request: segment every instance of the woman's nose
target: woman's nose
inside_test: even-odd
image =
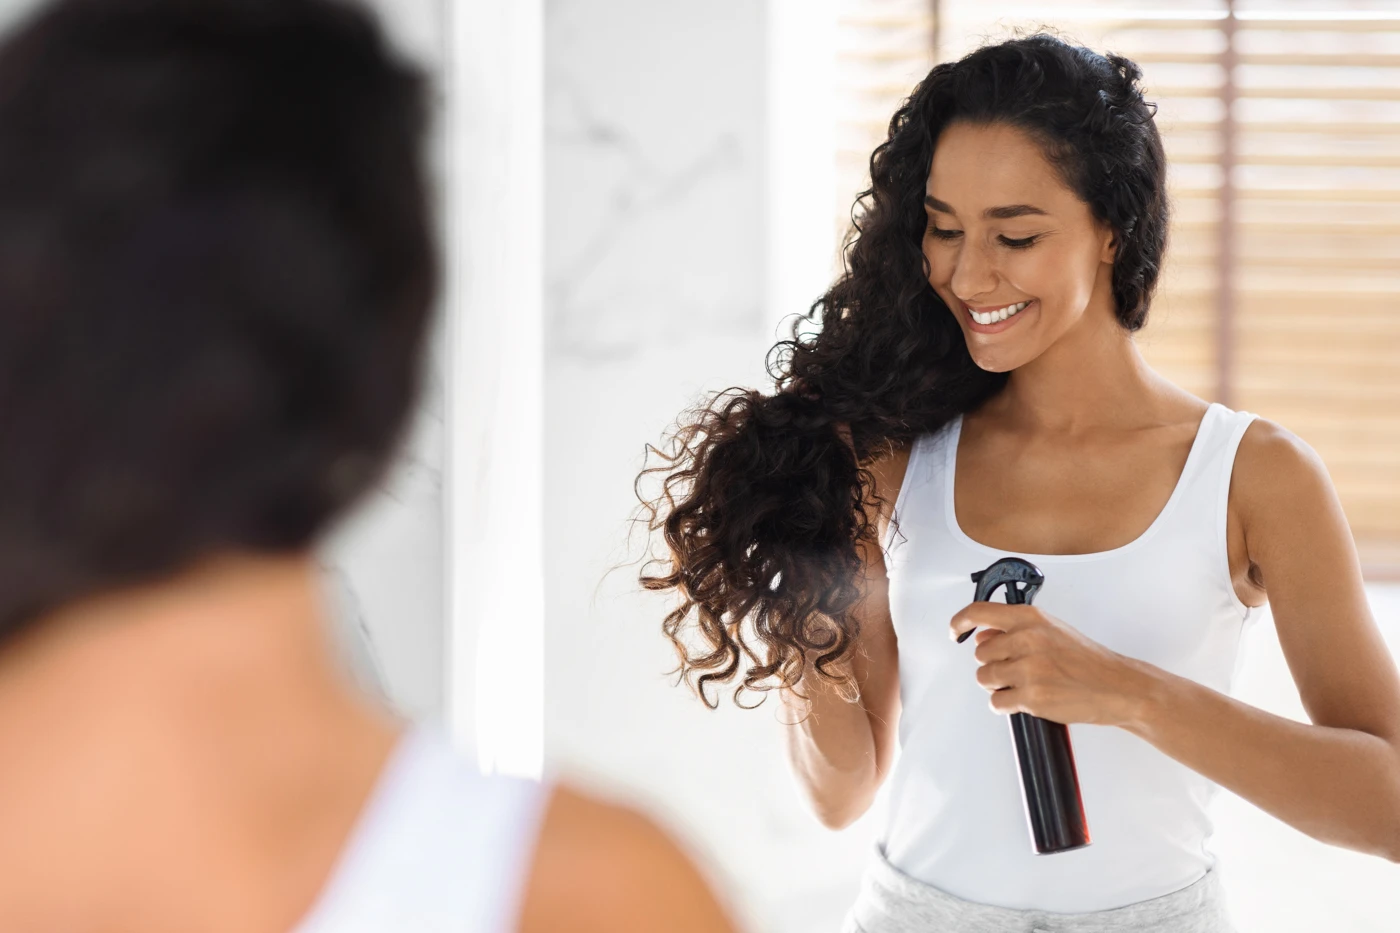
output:
[[[967,242],[958,251],[950,284],[951,290],[960,298],[966,300],[973,297],[990,295],[994,292],[996,284],[995,269],[982,247]]]

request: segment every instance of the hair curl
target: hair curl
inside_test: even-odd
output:
[[[723,391],[691,413],[671,437],[670,452],[647,445],[663,461],[640,474],[667,473],[659,496],[643,499],[650,532],[661,530],[671,556],[664,572],[640,573],[647,590],[676,589],[682,599],[662,624],[680,659],[679,673],[709,707],[708,683],[732,681],[745,657],[750,664],[733,696],[799,685],[811,652],[818,675],[833,682],[850,682],[829,668],[850,656],[860,631],[853,607],[861,596],[859,545],[875,543],[876,533],[864,510],[873,482],[867,466],[885,452],[980,406],[1004,386],[1009,374],[983,371],[972,358],[956,319],[931,286],[921,245],[926,223],[924,196],[936,140],[953,121],[1009,124],[1031,134],[1066,183],[1114,233],[1117,248],[1111,282],[1116,318],[1129,333],[1143,327],[1164,256],[1168,221],[1164,152],[1154,119],[1156,107],[1142,97],[1139,68],[1126,57],[1095,52],[1040,33],[981,47],[959,61],[937,64],[898,108],[870,161],[870,187],[858,194],[844,247],[845,271],[767,354],[776,395],[738,388]],[[803,320],[821,322],[815,333],[797,334]],[[703,645],[686,644],[691,629]]]

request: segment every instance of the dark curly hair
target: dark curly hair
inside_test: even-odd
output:
[[[650,531],[662,530],[669,557],[663,570],[639,576],[646,589],[676,589],[682,599],[662,625],[680,657],[680,674],[710,707],[706,684],[733,680],[744,658],[749,666],[734,694],[798,686],[811,652],[817,674],[833,682],[850,683],[827,668],[848,658],[860,631],[853,607],[860,598],[861,547],[877,540],[865,506],[871,500],[873,479],[867,465],[922,433],[935,431],[959,413],[975,410],[1004,386],[1009,374],[984,371],[974,363],[956,319],[928,282],[929,270],[921,246],[927,223],[923,202],[934,149],[942,130],[955,121],[1016,126],[1034,138],[1066,183],[1117,236],[1112,288],[1118,322],[1130,333],[1143,327],[1165,252],[1168,220],[1164,151],[1154,120],[1156,106],[1142,98],[1139,67],[1123,56],[1104,55],[1041,33],[981,47],[960,60],[936,65],[898,109],[870,160],[870,187],[858,195],[844,246],[845,272],[767,354],[776,394],[731,387],[688,415],[671,436],[669,452],[647,445],[663,462],[643,469],[637,484]],[[666,472],[660,494],[648,500],[640,490],[644,477]],[[798,335],[803,320],[821,323],[814,332]],[[702,644],[686,643],[690,626]]]
[[[112,588],[162,579],[221,551],[288,552],[303,549],[374,482],[389,460],[419,389],[421,351],[439,277],[422,150],[429,116],[426,77],[391,51],[377,23],[361,7],[331,0],[63,0],[45,7],[0,44],[0,501],[0,642],[65,603]]]

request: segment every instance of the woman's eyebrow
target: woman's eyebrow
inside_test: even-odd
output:
[[[990,219],[1009,219],[1029,215],[1043,215],[1048,216],[1048,212],[1029,204],[1016,204],[989,208],[983,211],[983,217]],[[925,201],[926,206],[938,211],[953,214],[957,213],[947,203],[926,194]]]

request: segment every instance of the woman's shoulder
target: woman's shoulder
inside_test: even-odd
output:
[[[886,534],[901,487],[905,480],[912,452],[918,439],[892,441],[870,462],[864,466],[871,476],[871,484],[865,489],[863,499],[867,521],[875,525],[877,541],[885,541]],[[873,551],[865,556],[867,560],[873,559]]]
[[[897,494],[904,477],[916,439],[898,441],[891,441],[884,450],[866,465],[874,480],[874,491],[878,496],[892,500]]]
[[[638,809],[584,791],[561,780],[550,783],[548,798],[525,888],[519,926],[520,933],[537,933],[565,929],[586,933],[627,929],[665,929],[689,933],[729,933],[735,929],[727,913],[684,848],[652,818]]]
[[[586,933],[632,929],[666,929],[686,933],[733,933],[733,928],[692,860],[658,823],[637,809],[582,790],[554,776],[536,779],[507,774],[481,774],[473,749],[460,747],[439,727],[419,725],[408,731],[387,767],[319,918],[299,931],[391,928],[370,918],[377,904],[395,901],[409,889],[441,897],[441,904],[421,903],[408,907],[415,917],[434,912],[492,918],[480,930],[540,933],[562,929]]]

